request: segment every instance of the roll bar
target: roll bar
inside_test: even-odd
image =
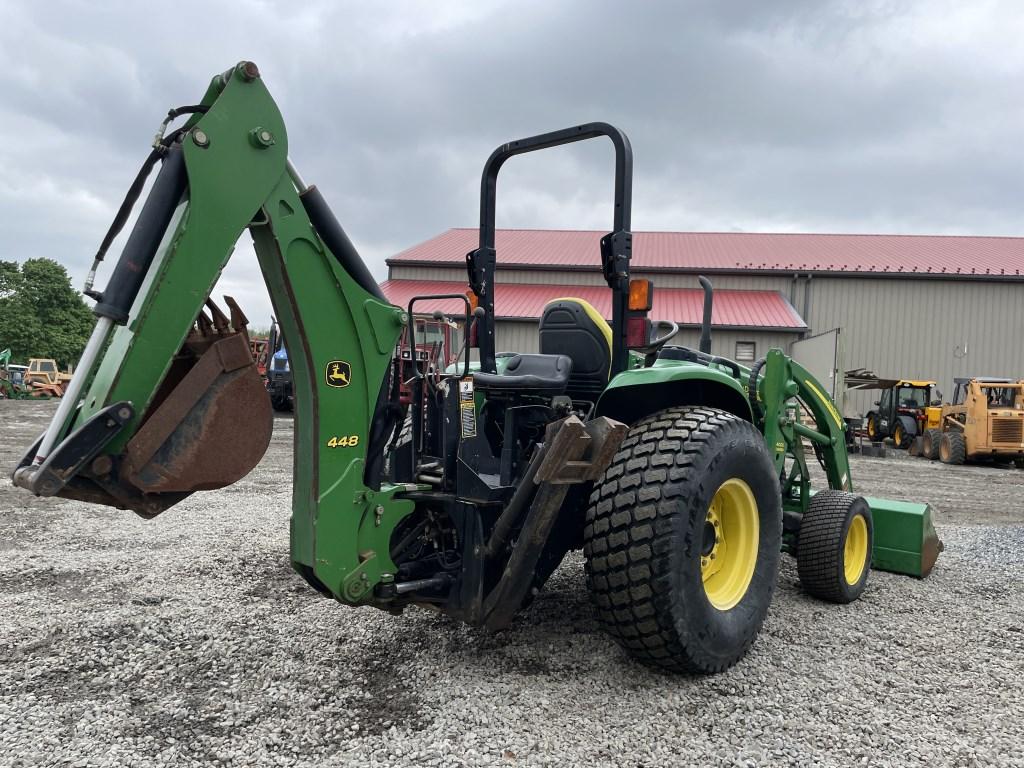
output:
[[[495,358],[494,273],[496,265],[495,230],[497,176],[505,161],[513,156],[603,136],[611,140],[615,149],[615,175],[613,231],[601,238],[600,245],[604,277],[613,292],[613,330],[612,375],[626,369],[627,356],[625,319],[628,299],[629,265],[632,235],[630,230],[633,162],[631,146],[625,133],[610,124],[594,122],[522,139],[501,145],[488,158],[482,174],[479,240],[479,247],[466,255],[469,283],[483,309],[482,327],[478,327],[481,370],[496,373]]]

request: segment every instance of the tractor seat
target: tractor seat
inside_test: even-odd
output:
[[[609,380],[612,357],[612,331],[607,322],[592,305],[580,298],[566,298],[553,299],[545,307],[540,321],[539,334],[539,346],[542,353],[568,356],[572,361],[572,369],[566,391],[573,398],[583,400],[596,400],[606,387]]]
[[[496,394],[503,392],[554,396],[563,393],[569,380],[572,367],[572,360],[564,355],[528,354],[516,354],[509,358],[504,373],[500,374],[477,372],[473,374],[474,386]]]

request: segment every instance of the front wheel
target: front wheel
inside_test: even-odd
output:
[[[901,422],[898,421],[893,432],[893,439],[894,445],[898,448],[904,448],[908,446],[910,441],[905,428]]]
[[[938,458],[942,436],[942,429],[934,428],[930,428],[925,431],[922,443],[922,457],[933,460]]]
[[[802,519],[798,539],[796,558],[799,578],[805,590],[813,596],[835,603],[848,603],[858,598],[865,588],[870,570],[873,541],[873,521],[870,508],[864,498],[847,492],[835,490],[822,490],[813,496],[807,512]]]
[[[943,433],[940,444],[940,459],[943,463],[950,464],[963,464],[966,458],[966,443],[963,433],[953,430]]]
[[[878,416],[875,414],[869,414],[867,421],[867,432],[869,439],[873,442],[880,440],[880,430]]]
[[[771,601],[778,573],[781,543],[781,501],[778,480],[761,434],[748,422],[726,412],[705,407],[677,407],[658,412],[634,425],[592,494],[583,535],[588,585],[601,623],[614,639],[641,662],[674,671],[720,672],[743,658],[758,635]]]

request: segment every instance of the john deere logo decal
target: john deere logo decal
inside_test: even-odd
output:
[[[339,388],[345,387],[349,385],[351,378],[351,367],[349,363],[341,360],[335,360],[328,363],[326,369],[326,382],[328,386]]]

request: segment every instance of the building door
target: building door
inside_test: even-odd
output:
[[[825,386],[829,395],[837,402],[844,389],[842,371],[840,364],[840,328],[832,330],[796,341],[791,344],[790,353],[793,359],[809,371],[820,382]]]

